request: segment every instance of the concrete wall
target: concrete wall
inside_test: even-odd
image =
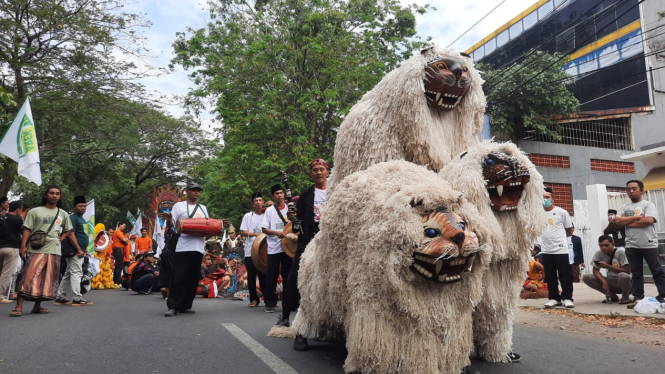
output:
[[[665,54],[661,52],[647,57],[647,68],[651,69],[650,80],[653,104],[656,110],[649,114],[632,114],[631,121],[633,128],[635,150],[639,151],[660,146],[665,146],[665,67]],[[658,12],[665,10],[665,0],[649,0],[641,4],[642,17],[643,31],[645,35],[645,53],[649,54],[665,48],[665,34],[661,36],[665,19],[659,19]]]
[[[587,185],[601,184],[614,187],[624,187],[627,180],[640,179],[646,174],[642,163],[635,163],[635,174],[630,174],[603,172],[592,171],[590,165],[590,159],[596,159],[622,161],[620,155],[632,152],[598,148],[522,140],[519,145],[525,152],[551,155],[566,156],[570,159],[570,169],[546,167],[538,167],[539,172],[544,176],[544,182],[572,184],[573,200],[587,200]]]

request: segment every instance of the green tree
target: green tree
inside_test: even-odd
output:
[[[176,55],[172,62],[191,70],[191,77],[198,86],[189,96],[190,109],[198,109],[204,101],[213,102],[218,119],[222,124],[223,147],[214,158],[198,167],[194,175],[204,179],[204,196],[212,211],[231,218],[235,223],[250,206],[249,194],[260,188],[265,194],[269,185],[278,181],[272,177],[281,169],[289,171],[293,190],[299,190],[308,184],[308,162],[315,157],[331,159],[334,148],[336,131],[351,107],[388,72],[424,44],[415,37],[415,14],[427,12],[428,6],[402,6],[398,0],[280,0],[249,2],[242,0],[219,0],[210,2],[210,22],[203,28],[180,33],[173,45]]]
[[[145,56],[146,50],[139,29],[150,25],[140,15],[121,12],[124,0],[3,0],[0,5],[0,85],[15,96],[15,101],[21,104],[29,94],[35,112],[43,111],[43,116],[35,116],[40,147],[50,148],[49,143],[57,142],[82,145],[85,141],[75,137],[66,138],[74,132],[68,125],[81,126],[101,103],[95,100],[102,96],[125,98],[140,98],[143,93],[141,85],[133,83],[133,79],[146,75],[138,70],[130,57],[140,58]],[[0,185],[0,195],[5,195],[11,187],[16,176],[16,168],[12,160],[2,157],[0,161],[3,173]],[[4,133],[9,125],[3,121],[0,125],[0,132]],[[94,126],[96,121],[87,121],[87,126]],[[50,133],[57,135],[52,138],[45,137]]]
[[[477,64],[477,69],[482,71],[482,75],[485,80],[484,89],[487,96],[487,107],[486,112],[489,116],[493,132],[506,135],[514,141],[518,140],[516,136],[526,131],[549,135],[555,139],[560,139],[558,122],[562,117],[566,117],[579,111],[579,102],[566,85],[575,81],[562,69],[568,60],[557,53],[553,54],[537,51],[519,63],[500,69],[495,69],[489,64]]]
[[[212,153],[210,136],[202,132],[190,116],[176,119],[167,115],[151,100],[136,79],[160,71],[146,64],[147,51],[140,30],[150,26],[140,15],[123,13],[124,0],[2,0],[0,4],[0,75],[0,84],[12,100],[5,103],[0,90],[0,107],[13,116],[29,94],[39,143],[43,185],[58,183],[65,193],[65,207],[69,209],[73,196],[80,194],[96,199],[96,219],[112,222],[123,218],[127,210],[135,211],[136,207],[143,207],[151,190],[151,186],[184,181],[189,170]],[[16,163],[3,157],[0,161],[1,174],[0,197],[10,189],[31,204],[39,203],[43,188],[16,177]],[[11,120],[1,116],[0,132],[5,132]],[[142,61],[140,69],[133,61]]]

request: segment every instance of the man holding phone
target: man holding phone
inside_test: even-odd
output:
[[[613,238],[608,235],[601,235],[598,240],[600,250],[595,253],[592,260],[593,266],[593,274],[584,274],[583,279],[584,283],[595,290],[603,293],[606,297],[603,303],[610,303],[618,301],[621,305],[630,303],[630,294],[633,288],[633,282],[630,273],[630,267],[624,248],[615,248]],[[600,269],[607,269],[607,274],[605,277],[600,271]],[[617,297],[618,292],[622,295],[621,300]]]

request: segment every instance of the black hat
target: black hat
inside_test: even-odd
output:
[[[80,196],[76,196],[74,197],[74,201],[73,205],[82,204],[86,204],[87,202],[85,198],[85,196],[81,195]]]
[[[615,214],[615,215],[617,214],[617,210],[613,209],[609,209],[608,212],[608,214]]]
[[[154,257],[154,253],[152,252],[144,252],[143,255],[143,257]]]
[[[186,190],[196,190],[194,189],[202,190],[201,186],[197,183],[191,182],[193,183],[188,184],[186,188]]]
[[[46,192],[47,192],[52,189],[56,189],[61,191],[61,188],[57,185],[53,184],[55,185],[50,185],[46,188]]]
[[[254,192],[251,197],[253,201],[256,198],[262,198],[262,193],[260,192]]]
[[[274,194],[278,191],[283,191],[281,184],[276,184],[271,187],[271,193]]]

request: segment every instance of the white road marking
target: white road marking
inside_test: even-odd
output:
[[[232,334],[242,343],[247,347],[270,368],[277,374],[299,374],[295,370],[263,346],[234,324],[230,323],[223,323],[222,326],[228,330]]]

